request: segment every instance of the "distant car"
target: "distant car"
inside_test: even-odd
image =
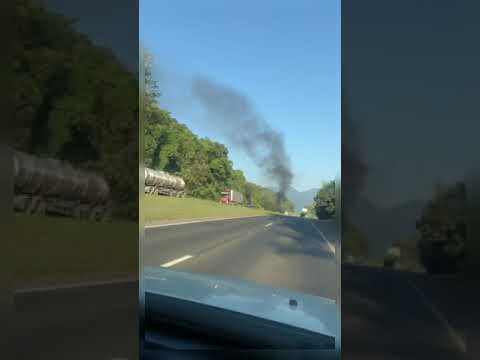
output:
[[[304,207],[305,208],[302,208],[300,215],[302,217],[306,217],[306,216],[308,213],[308,209]]]

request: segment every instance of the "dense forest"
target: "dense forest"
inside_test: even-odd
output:
[[[226,146],[207,138],[199,137],[174,118],[171,113],[160,107],[159,102],[161,95],[158,84],[152,74],[152,57],[147,52],[144,58],[145,70],[145,165],[151,168],[166,171],[180,176],[185,180],[188,196],[204,199],[218,200],[223,190],[227,188],[232,188],[244,194],[244,205],[258,207],[274,211],[293,211],[293,203],[288,200],[278,201],[276,193],[271,190],[249,182],[242,171],[234,168]]]
[[[67,17],[49,12],[36,0],[21,0],[16,3],[16,23],[15,60],[12,64],[15,81],[13,92],[15,108],[13,116],[15,148],[39,156],[66,160],[75,166],[95,171],[105,177],[111,188],[114,216],[136,218],[138,211],[138,76],[130,71],[119,61],[111,50],[97,46],[85,35],[75,30],[75,21]],[[146,63],[147,100],[145,109],[145,145],[146,165],[180,175],[185,179],[189,196],[207,199],[218,200],[221,191],[229,186],[245,194],[245,204],[272,210],[292,209],[292,203],[285,201],[278,204],[275,193],[247,181],[242,171],[233,169],[226,146],[205,138],[200,138],[158,106],[159,95],[156,84],[151,75],[151,67]]]
[[[15,127],[14,144],[16,149],[40,156],[66,160],[76,166],[92,170],[104,176],[111,187],[114,215],[122,217],[137,218],[138,210],[138,77],[119,62],[111,50],[97,47],[84,35],[74,29],[74,21],[66,17],[48,12],[36,0],[21,0],[16,2],[16,36],[13,68],[15,83],[13,91],[15,108],[13,118]]]

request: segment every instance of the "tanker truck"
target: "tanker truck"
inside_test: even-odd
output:
[[[155,170],[149,168],[145,168],[145,193],[149,194],[181,197],[185,197],[185,182],[181,177],[175,176],[163,171]]]
[[[14,151],[13,156],[14,178],[14,205],[15,211],[23,212],[29,214],[53,214],[74,217],[80,219],[88,219],[98,221],[106,219],[108,212],[109,187],[104,178],[92,172],[76,168],[64,161],[48,158],[42,158],[18,151]]]

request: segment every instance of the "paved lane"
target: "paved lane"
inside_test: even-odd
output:
[[[443,281],[425,275],[391,270],[370,268],[345,264],[342,268],[342,358],[347,359],[442,359],[467,359],[468,353],[466,348],[465,329],[462,319],[472,315],[472,306],[467,307],[465,301],[467,297],[459,291],[455,291],[455,279],[451,282]],[[448,301],[452,296],[456,296],[456,301]]]
[[[333,222],[323,222],[300,218],[284,216],[266,216],[231,220],[188,224],[146,229],[145,265],[154,266],[165,266],[184,271],[245,279],[272,286],[286,288],[320,296],[338,299],[340,290],[339,266],[335,255],[338,236]]]
[[[15,347],[16,351],[14,359],[138,359],[138,280],[129,282],[71,288],[64,288],[16,294],[14,299]]]

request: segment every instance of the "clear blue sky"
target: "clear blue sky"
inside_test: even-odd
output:
[[[299,191],[319,186],[322,181],[335,178],[340,170],[340,0],[268,0],[260,1],[246,0],[237,2],[220,0],[187,1],[143,0],[140,4],[140,39],[144,46],[152,53],[161,69],[185,77],[200,75],[235,89],[249,97],[258,112],[276,129],[283,133],[295,176],[292,185]],[[196,111],[182,107],[180,103],[170,100],[164,89],[162,105],[179,120],[200,136],[207,136],[228,146],[235,167],[243,170],[249,180],[268,186],[272,185],[243,153],[237,151],[201,121]]]

